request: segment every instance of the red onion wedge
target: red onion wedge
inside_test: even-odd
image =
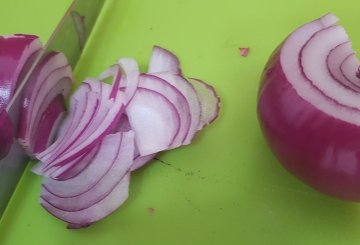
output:
[[[270,147],[275,155],[288,171],[319,191],[338,198],[354,201],[360,201],[360,149],[357,144],[360,136],[360,96],[359,92],[360,80],[356,75],[360,63],[353,54],[350,41],[343,27],[337,24],[338,19],[333,14],[328,14],[302,26],[289,35],[281,45],[270,57],[263,74],[258,96],[258,116],[261,127]]]

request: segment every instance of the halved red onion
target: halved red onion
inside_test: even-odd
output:
[[[42,47],[38,37],[31,35],[16,34],[14,35],[0,36],[0,81],[0,122],[1,126],[0,135],[0,159],[7,155],[13,142],[15,131],[15,127],[8,114],[8,105],[19,85],[22,81],[26,73],[30,68],[33,62],[39,54]]]
[[[167,72],[178,75],[181,75],[180,64],[179,59],[173,53],[168,50],[165,49],[158,46],[154,46],[152,52],[148,67],[148,73],[158,73]]]
[[[358,69],[359,61],[353,56],[347,62],[347,58],[352,53],[350,40],[342,27],[337,24],[337,18],[330,13],[320,18],[304,25],[292,33],[273,54],[269,60],[263,75],[259,91],[258,106],[258,116],[262,130],[272,150],[284,167],[299,178],[321,192],[343,199],[355,201],[360,201],[360,150],[358,146],[358,140],[360,136],[360,96],[358,87],[360,80],[356,76]]]
[[[351,46],[351,42],[345,42],[338,45],[330,51],[326,61],[328,70],[329,70],[331,76],[336,80],[346,86],[354,90],[359,91],[360,91],[360,86],[358,86],[347,79],[344,75],[341,69],[341,66],[346,57],[353,53],[352,47]]]
[[[123,133],[111,134],[105,137],[94,159],[92,159],[88,167],[78,175],[65,181],[59,181],[48,179],[44,181],[41,197],[55,207],[67,211],[77,211],[85,209],[100,201],[108,195],[117,184],[120,179],[128,172],[133,161],[134,147],[134,133],[131,131]]]
[[[357,77],[357,72],[360,66],[360,63],[355,54],[355,53],[348,55],[343,61],[341,64],[340,68],[343,75],[352,83],[359,88],[360,86],[360,80],[358,76]]]

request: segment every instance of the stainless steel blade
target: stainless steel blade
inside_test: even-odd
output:
[[[16,128],[17,128],[20,106],[22,98],[22,94],[28,80],[35,67],[46,54],[52,51],[56,51],[63,52],[69,60],[69,64],[74,68],[79,58],[103,5],[106,0],[74,0],[61,20],[53,33],[44,47],[44,49],[35,60],[28,72],[24,77],[11,101],[7,106],[7,110]],[[29,160],[25,153],[15,140],[8,155],[4,159],[0,160],[0,219],[18,183]]]

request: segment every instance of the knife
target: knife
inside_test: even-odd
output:
[[[104,4],[105,0],[74,0],[62,18],[41,52],[34,61],[24,78],[20,83],[13,97],[8,104],[6,109],[16,129],[17,129],[19,114],[23,91],[26,84],[32,73],[43,57],[52,51],[56,51],[64,53],[67,58],[70,65],[74,68],[81,54]],[[15,139],[8,155],[0,161],[0,220],[10,200],[10,199],[16,188],[27,164],[30,160]]]

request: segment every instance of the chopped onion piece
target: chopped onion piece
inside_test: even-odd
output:
[[[179,60],[173,53],[168,50],[165,49],[158,46],[154,46],[153,48],[151,57],[149,63],[148,69],[148,73],[158,73],[167,72],[178,75],[181,75],[180,64]]]
[[[200,130],[214,121],[218,116],[218,115],[220,108],[220,98],[217,94],[214,88],[210,85],[198,79],[190,78],[188,79],[187,79],[193,86],[198,96],[198,98],[200,102],[201,111],[200,118],[200,122],[198,126],[198,130]]]
[[[139,87],[131,102],[128,105],[126,109],[126,113],[129,119],[130,124],[135,133],[135,141],[141,156],[144,156],[168,149],[170,147],[179,131],[180,123],[179,115],[173,104],[163,95],[152,90]]]

